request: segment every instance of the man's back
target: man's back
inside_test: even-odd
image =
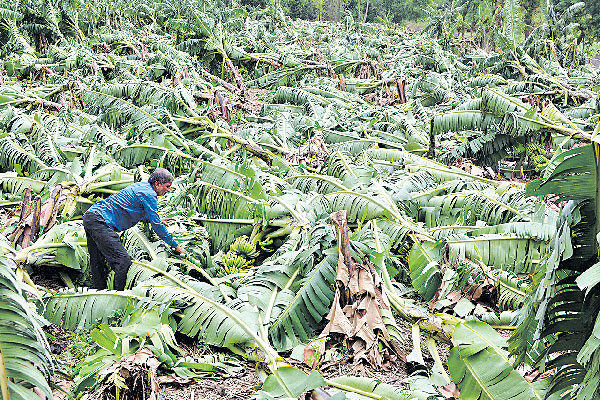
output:
[[[119,232],[130,228],[142,220],[146,220],[146,208],[157,209],[157,194],[148,182],[139,182],[131,185],[124,189],[93,205],[89,210],[96,212],[102,216],[109,227]]]

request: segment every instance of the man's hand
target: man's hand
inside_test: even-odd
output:
[[[172,218],[161,218],[161,222],[165,225],[169,225],[172,220],[174,219]]]
[[[178,254],[183,255],[184,255],[188,253],[186,250],[179,245],[174,249]]]

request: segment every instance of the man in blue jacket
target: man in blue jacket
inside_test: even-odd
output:
[[[83,216],[83,223],[87,238],[88,250],[90,257],[90,267],[92,275],[93,287],[97,289],[105,289],[107,276],[106,264],[115,271],[114,282],[114,290],[124,290],[128,270],[131,264],[131,258],[122,244],[118,233],[130,228],[140,221],[149,222],[156,234],[179,254],[187,254],[186,250],[181,247],[167,230],[157,211],[157,197],[170,192],[173,178],[170,172],[162,168],[157,168],[150,176],[147,182],[138,182],[94,204]]]

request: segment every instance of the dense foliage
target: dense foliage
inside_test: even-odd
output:
[[[463,40],[466,32],[484,42],[488,36],[493,46],[493,31],[503,20],[503,8],[506,3],[500,0],[430,0],[426,1],[404,0],[338,0],[327,2],[316,0],[281,0],[280,3],[287,15],[296,18],[314,20],[328,20],[339,21],[349,15],[361,22],[401,23],[410,25],[443,16],[449,19],[450,24],[460,30]],[[584,40],[595,43],[600,32],[599,24],[600,4],[595,1],[582,2],[577,0],[521,0],[515,3],[522,17],[522,22],[526,35],[540,25],[551,24],[554,18],[569,10],[578,9],[577,17],[569,21],[570,25],[567,29],[580,41]],[[253,7],[265,8],[270,2],[263,0],[242,0],[242,4]]]
[[[408,33],[386,24],[363,24],[349,15],[338,23],[292,21],[275,1],[256,11],[204,2],[160,3],[148,1],[105,3],[34,1],[0,5],[0,31],[3,39],[0,82],[0,204],[3,208],[0,266],[0,386],[4,398],[36,398],[35,387],[50,397],[48,381],[55,370],[40,327],[54,322],[69,330],[88,329],[96,347],[75,375],[73,391],[111,399],[158,394],[160,372],[184,379],[236,373],[235,358],[254,361],[264,381],[256,399],[291,399],[305,394],[340,399],[442,399],[452,395],[480,399],[600,399],[598,311],[599,155],[600,75],[583,57],[582,45],[568,28],[579,6],[560,12],[526,36],[518,0],[506,0],[499,10],[487,10],[494,46],[474,40],[468,45],[453,45],[461,26],[451,21],[466,8],[451,7],[432,16],[426,34]],[[92,203],[146,177],[155,166],[167,167],[177,175],[174,192],[161,200],[160,211],[173,220],[169,228],[191,254],[186,259],[175,256],[143,223],[123,234],[122,241],[134,259],[124,291],[86,289],[88,259],[81,215]],[[317,367],[336,354],[350,357],[354,376],[390,363],[420,364],[416,374],[399,386],[355,376],[324,379]],[[177,344],[175,332],[214,347],[215,355],[192,359]],[[34,286],[30,272],[55,271],[68,287],[58,292]],[[290,366],[288,357],[300,352],[311,374]],[[447,361],[437,351],[439,342],[452,344]],[[413,335],[404,335],[397,319],[410,323]],[[495,329],[510,330],[509,339]]]

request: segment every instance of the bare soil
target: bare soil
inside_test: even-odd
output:
[[[167,400],[178,400],[182,399],[199,400],[250,399],[260,386],[261,382],[257,377],[252,363],[247,363],[244,370],[240,374],[230,377],[199,380],[192,384],[179,386],[173,385],[163,386],[162,399]]]
[[[36,268],[31,275],[32,281],[38,286],[44,288],[48,290],[56,291],[64,289],[65,285],[60,276],[56,273],[56,269],[45,270],[41,268]]]

